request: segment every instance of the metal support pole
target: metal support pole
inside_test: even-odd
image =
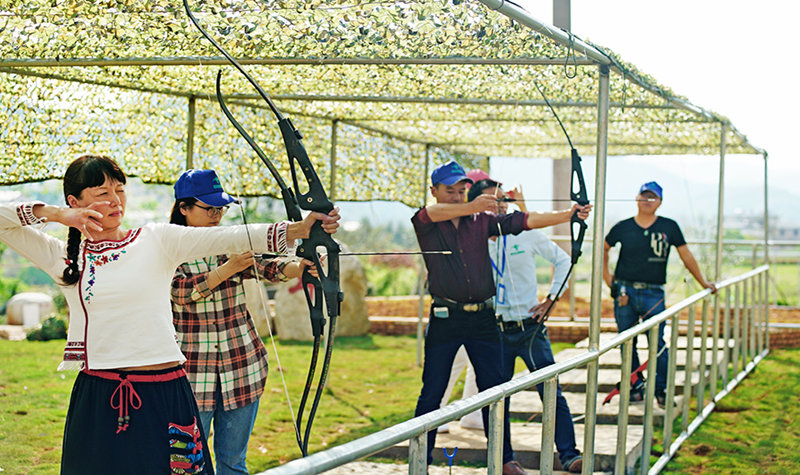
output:
[[[724,187],[725,158],[727,143],[727,125],[723,123],[721,127],[720,153],[719,170],[718,200],[717,221],[717,228],[715,272],[715,278],[718,282],[721,278],[722,272],[723,236]]]
[[[424,303],[425,291],[425,283],[426,267],[424,261],[424,256],[419,256],[420,267],[420,271],[418,279],[419,305],[418,303],[417,342],[417,366],[421,367],[423,362],[423,345],[424,335],[423,318],[425,307]],[[421,199],[420,206],[425,208],[427,200],[429,167],[430,167],[430,145],[426,143],[425,150],[424,173],[421,189]]]
[[[608,139],[609,87],[609,67],[601,64],[598,71],[598,128],[596,162],[594,214],[593,227],[592,266],[591,286],[589,344],[589,351],[598,351],[599,345],[602,289],[603,283],[603,246],[596,243],[603,243],[604,233],[604,212]],[[594,471],[594,455],[598,373],[598,359],[593,359],[587,366],[587,381],[583,469],[583,474],[588,475]]]
[[[337,161],[338,126],[339,119],[334,119],[331,123],[331,138],[330,161],[330,175],[329,198],[332,203],[336,198],[336,185]]]
[[[196,105],[196,96],[189,96],[188,101],[187,128],[186,155],[186,169],[188,170],[194,167],[193,161],[194,143],[195,127]]]
[[[555,377],[544,382],[543,394],[542,431],[540,458],[540,474],[552,474],[554,465],[555,421],[557,378]]]

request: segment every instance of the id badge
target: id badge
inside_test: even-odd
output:
[[[496,301],[498,305],[502,305],[505,304],[505,297],[506,289],[505,284],[501,283],[497,285]]]
[[[433,316],[437,318],[443,318],[441,319],[449,318],[449,309],[446,307],[434,307],[433,310]]]

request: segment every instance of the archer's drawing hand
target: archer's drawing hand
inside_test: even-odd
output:
[[[472,201],[470,203],[472,206],[473,213],[479,213],[487,211],[494,213],[498,213],[499,208],[497,198],[492,195],[488,194],[481,194]]]
[[[98,220],[103,218],[103,214],[96,210],[102,206],[108,206],[110,202],[94,202],[83,208],[61,208],[59,212],[58,221],[67,226],[77,228],[90,242],[94,240],[91,232],[102,232],[103,229]]]
[[[228,256],[228,261],[224,264],[220,266],[220,269],[224,269],[229,274],[233,275],[252,267],[253,263],[253,251],[247,251],[240,254],[232,254]]]

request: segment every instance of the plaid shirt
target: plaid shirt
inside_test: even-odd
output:
[[[184,366],[195,395],[199,410],[207,413],[215,409],[215,390],[220,384],[224,411],[239,408],[257,401],[263,392],[268,372],[268,357],[267,352],[256,330],[252,317],[246,309],[243,279],[254,278],[252,268],[234,275],[212,290],[208,288],[207,277],[210,272],[227,261],[227,255],[213,256],[182,264],[176,271],[172,284],[173,320],[181,350],[187,359]],[[271,281],[285,280],[282,270],[288,260],[256,258],[258,272],[262,278]]]

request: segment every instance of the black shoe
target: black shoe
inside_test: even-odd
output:
[[[644,401],[644,389],[642,388],[632,388],[630,392],[630,400],[629,398],[630,403],[640,403]]]
[[[666,395],[662,393],[663,394],[658,394],[656,395],[656,399],[657,403],[660,408],[666,408]],[[677,407],[677,403],[676,405],[673,399],[672,404],[673,407]]]

